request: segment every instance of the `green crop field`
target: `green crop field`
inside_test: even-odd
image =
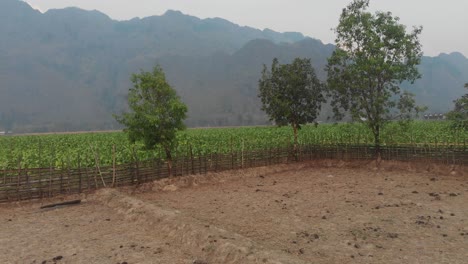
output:
[[[97,159],[100,166],[112,165],[114,158],[117,165],[137,160],[145,160],[162,157],[163,153],[160,149],[146,150],[139,144],[130,144],[125,133],[117,132],[102,133],[60,134],[21,136],[6,136],[0,137],[0,169],[34,168],[94,166]],[[292,144],[292,131],[290,127],[241,127],[232,128],[189,129],[178,134],[174,156],[186,156],[192,151],[193,155],[205,155],[211,153],[228,153],[236,151],[282,147]],[[382,132],[382,145],[396,145],[415,144],[419,145],[432,144],[449,144],[464,145],[468,137],[468,132],[452,132],[448,127],[448,122],[426,122],[418,121],[403,127],[396,123],[388,124]],[[318,126],[304,126],[299,133],[299,143],[304,144],[372,144],[373,140],[372,134],[363,124],[353,123],[343,123],[339,124],[322,124]]]

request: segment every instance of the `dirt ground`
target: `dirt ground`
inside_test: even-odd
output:
[[[468,176],[466,168],[437,167],[430,164],[414,165],[402,163],[384,163],[379,170],[374,164],[322,161],[315,162],[274,166],[204,175],[167,179],[134,188],[106,189],[93,194],[10,204],[0,204],[0,263],[179,263],[183,264],[244,263],[468,263]],[[83,199],[81,205],[39,210],[41,204],[79,198]]]

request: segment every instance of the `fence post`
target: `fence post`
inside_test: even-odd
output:
[[[87,179],[87,188],[88,192],[89,192],[91,188],[91,184],[90,177],[88,171],[88,167],[85,167],[85,172]]]
[[[79,193],[83,192],[82,191],[82,180],[81,165],[80,155],[78,153],[78,167],[79,183]]]
[[[202,161],[200,153],[198,153],[199,168],[198,173],[201,174],[202,174]]]
[[[99,174],[104,187],[106,187],[106,183],[105,182],[100,168],[99,159],[99,153],[92,148],[90,144],[90,147],[94,154],[95,160],[96,169],[97,171],[95,172]],[[98,188],[96,176],[95,175],[96,187],[97,188]]]
[[[48,197],[51,197],[52,193],[52,172],[53,170],[52,163],[50,163],[49,170],[49,186]]]
[[[189,145],[190,151],[191,167],[191,174],[194,175],[195,173],[194,164],[194,160],[192,146],[191,144]]]
[[[234,159],[233,144],[233,137],[231,136],[230,140],[230,144],[231,160],[231,170],[234,169]]]
[[[44,198],[43,197],[42,190],[42,177],[43,171],[42,169],[46,167],[43,162],[42,155],[42,143],[43,142],[39,141],[39,161],[41,169],[39,171],[39,175],[37,176],[38,180],[38,190],[40,199]]]
[[[69,194],[72,190],[71,189],[71,183],[70,185],[71,177],[71,173],[70,169],[71,171],[70,164],[69,155],[67,155],[67,186],[68,192]]]
[[[43,198],[42,185],[42,180],[43,168],[41,168],[39,172],[38,179],[38,186],[39,198],[41,199]]]
[[[113,170],[112,187],[114,188],[116,184],[116,148],[114,143],[112,148],[113,164]]]
[[[467,153],[466,144],[466,138],[464,138],[463,148],[463,152],[461,153]],[[467,155],[462,155],[462,158],[461,163],[464,167],[466,165],[466,161],[465,156]]]
[[[157,166],[156,164],[157,168],[157,179],[160,179],[161,177],[161,166],[162,168],[161,162],[161,158],[159,157],[157,161]]]
[[[241,168],[244,168],[244,139],[242,139],[241,146]]]
[[[64,193],[63,192],[63,175],[64,163],[62,158],[61,162],[60,175],[60,194]]]
[[[135,174],[137,180],[137,184],[141,183],[140,182],[139,168],[138,159],[135,149],[134,145],[132,149],[132,150],[134,158]],[[133,185],[133,181],[132,179],[132,183]]]

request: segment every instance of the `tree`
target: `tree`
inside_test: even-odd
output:
[[[377,12],[373,14],[366,11],[369,5],[369,0],[355,0],[342,11],[336,30],[336,49],[328,60],[326,68],[328,75],[327,81],[330,95],[332,99],[331,103],[336,117],[339,119],[343,117],[345,113],[349,113],[354,120],[365,122],[373,134],[377,158],[380,158],[380,131],[387,122],[398,117],[410,118],[412,113],[416,113],[423,110],[416,106],[412,94],[401,91],[400,86],[402,82],[407,81],[412,82],[421,77],[417,68],[422,56],[421,46],[418,37],[422,31],[422,27],[415,27],[410,33],[406,32],[405,26],[399,23],[399,18],[395,17],[389,12]]]
[[[159,66],[155,66],[152,72],[148,72],[142,71],[138,74],[132,74],[131,79],[133,86],[129,91],[128,98],[128,104],[131,111],[115,117],[117,121],[126,127],[124,130],[128,135],[131,142],[142,141],[147,149],[152,149],[158,144],[164,149],[170,171],[172,158],[171,151],[174,145],[177,131],[185,129],[183,121],[186,117],[187,107],[180,99],[176,92],[167,82],[163,71]]]
[[[455,130],[468,130],[468,93],[464,95],[461,98],[454,100],[455,105],[454,110],[450,111],[447,115],[448,119],[452,121],[453,123],[452,128]],[[466,83],[464,87],[468,90],[468,83]]]
[[[297,147],[297,134],[302,124],[314,122],[319,114],[322,104],[325,100],[323,95],[324,85],[317,77],[309,59],[303,59],[297,58],[290,64],[280,64],[276,58],[272,61],[271,71],[264,65],[261,78],[259,81],[259,94],[262,104],[262,110],[266,112],[270,119],[280,126],[291,125],[293,129],[295,150]]]

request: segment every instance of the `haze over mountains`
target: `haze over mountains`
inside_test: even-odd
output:
[[[268,121],[261,111],[257,93],[257,83],[264,63],[269,65],[275,56],[285,63],[297,57],[310,57],[322,80],[326,77],[323,71],[327,58],[334,49],[334,45],[324,45],[321,41],[306,37],[299,33],[282,33],[239,26],[219,18],[203,20],[174,11],[168,11],[164,15],[126,21],[116,21],[97,11],[86,11],[75,8],[49,11],[43,14],[33,9],[25,3],[17,0],[0,0],[0,130],[10,125],[15,132],[35,132],[114,129],[118,127],[111,115],[125,110],[126,94],[130,85],[129,76],[141,69],[149,70],[156,64],[160,64],[165,71],[169,81],[189,107],[188,126],[215,126],[264,124]],[[418,103],[429,106],[429,112],[444,112],[452,108],[452,100],[464,93],[463,84],[468,81],[468,59],[456,52],[435,57],[424,57],[420,67],[423,78],[407,88],[416,94]],[[328,116],[326,106],[322,118]]]

